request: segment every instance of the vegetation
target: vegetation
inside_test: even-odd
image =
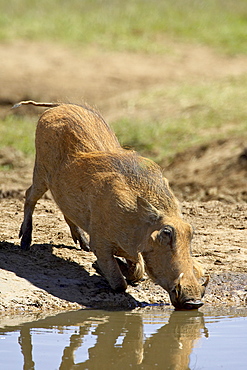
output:
[[[233,54],[247,53],[246,40],[247,12],[246,0],[209,0],[205,1],[199,0],[155,0],[151,1],[145,0],[70,0],[14,0],[10,1],[0,0],[0,40],[26,39],[33,40],[47,40],[77,45],[90,45],[113,50],[126,50],[162,53],[169,49],[166,42],[167,39],[184,42],[196,42],[215,47],[221,51]]]
[[[0,41],[7,42],[19,39],[38,41],[43,40],[66,44],[73,47],[91,47],[114,51],[127,51],[153,53],[163,53],[172,52],[172,43],[200,43],[214,48],[221,53],[235,55],[247,53],[246,31],[247,27],[247,11],[246,0],[175,0],[155,0],[151,1],[143,0],[52,0],[14,0],[10,2],[0,0]],[[207,142],[212,138],[219,139],[235,135],[246,135],[247,130],[246,107],[246,89],[247,77],[220,80],[213,83],[199,81],[193,85],[185,83],[181,85],[169,86],[165,89],[157,88],[141,92],[125,103],[132,106],[132,114],[111,124],[124,146],[133,147],[159,162],[166,156],[170,156],[190,146]],[[0,146],[10,146],[22,151],[26,155],[34,155],[34,142],[35,120],[10,115],[0,122]]]
[[[141,92],[135,98],[131,97],[132,114],[128,117],[124,117],[117,121],[111,123],[122,145],[126,147],[132,147],[160,163],[164,157],[172,157],[178,152],[194,145],[203,144],[211,140],[222,139],[229,137],[246,135],[247,129],[246,104],[246,90],[247,78],[228,79],[213,83],[199,83],[195,85],[184,84],[164,89],[154,89]],[[11,146],[29,155],[34,153],[34,133],[36,125],[35,118],[30,119],[9,115],[0,127],[0,146]],[[142,117],[138,116],[141,111]]]
[[[131,100],[133,117],[125,118],[113,123],[113,127],[123,146],[135,148],[160,163],[164,157],[172,157],[178,152],[195,145],[204,144],[212,140],[225,139],[229,137],[246,136],[247,131],[246,96],[246,91],[247,75],[246,78],[241,78],[230,79],[214,83],[199,83],[193,86],[186,84],[163,89],[155,89],[144,92],[139,96]],[[138,119],[138,111],[142,113],[146,111],[146,118]]]
[[[34,122],[30,118],[24,117],[20,117],[12,115],[8,115],[4,120],[0,121],[0,147],[11,147],[17,150],[23,152],[27,156],[34,155],[34,142],[35,130],[36,126]]]

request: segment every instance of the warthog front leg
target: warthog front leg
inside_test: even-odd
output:
[[[96,243],[92,243],[92,238],[90,241],[90,249],[96,254],[97,260],[93,265],[97,272],[101,275],[106,278],[112,289],[118,292],[124,292],[127,287],[127,283],[124,277],[116,260],[112,254],[111,248],[108,248],[103,245],[98,245],[97,243],[97,248],[95,248]]]
[[[102,276],[107,280],[111,287],[111,288],[117,292],[124,292],[127,288],[127,283],[122,274],[115,258],[113,257],[111,261],[112,263],[107,262],[107,266],[106,268],[104,261],[102,265],[98,258],[97,261],[93,263],[93,267],[95,268],[96,272]],[[109,269],[110,267],[111,271]]]
[[[137,262],[130,261],[129,259],[125,259],[116,257],[117,262],[120,268],[122,273],[125,277],[128,283],[131,284],[137,283],[139,281],[143,278],[145,270],[144,267],[144,263],[141,254],[139,253]]]
[[[83,230],[77,226],[64,215],[65,220],[69,226],[70,227],[71,235],[76,245],[78,241],[82,250],[83,249],[85,251],[89,251],[89,243],[87,238]]]

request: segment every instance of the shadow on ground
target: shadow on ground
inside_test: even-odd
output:
[[[86,307],[106,309],[131,309],[144,304],[137,301],[128,293],[116,293],[112,291],[105,279],[94,273],[90,273],[81,265],[71,259],[63,259],[53,253],[55,249],[66,248],[79,254],[81,254],[82,260],[87,258],[87,252],[81,251],[74,248],[61,245],[60,246],[48,244],[34,244],[29,251],[22,251],[19,246],[8,242],[0,242],[0,269],[12,272],[18,277],[25,279],[34,286],[48,293],[43,299],[49,300],[49,295],[66,301],[75,302],[82,306]],[[42,301],[35,303],[42,305]],[[16,286],[17,291],[18,293],[18,286]]]

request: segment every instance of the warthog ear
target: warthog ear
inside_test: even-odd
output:
[[[154,224],[158,223],[161,219],[161,213],[145,199],[139,196],[137,196],[137,208],[141,213],[142,218],[149,223],[153,225]]]

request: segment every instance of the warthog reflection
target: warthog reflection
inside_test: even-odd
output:
[[[32,357],[33,348],[32,343],[32,328],[49,328],[58,329],[61,334],[68,326],[78,326],[76,332],[71,335],[69,345],[64,348],[59,370],[78,369],[101,369],[125,369],[131,366],[136,368],[145,369],[150,369],[154,367],[158,369],[189,369],[189,357],[193,349],[195,342],[203,335],[207,336],[207,330],[205,327],[203,313],[196,311],[176,311],[172,312],[167,323],[166,323],[150,336],[145,339],[144,330],[144,324],[152,323],[152,311],[143,313],[90,311],[80,311],[73,313],[61,314],[55,317],[49,318],[35,322],[26,324],[19,328],[20,330],[19,342],[24,359],[23,370],[35,370],[35,364]],[[96,336],[96,343],[89,348],[87,358],[83,361],[76,364],[76,351],[83,346],[87,335]],[[159,319],[159,323],[163,320],[164,316],[157,315],[157,310],[154,316]]]

